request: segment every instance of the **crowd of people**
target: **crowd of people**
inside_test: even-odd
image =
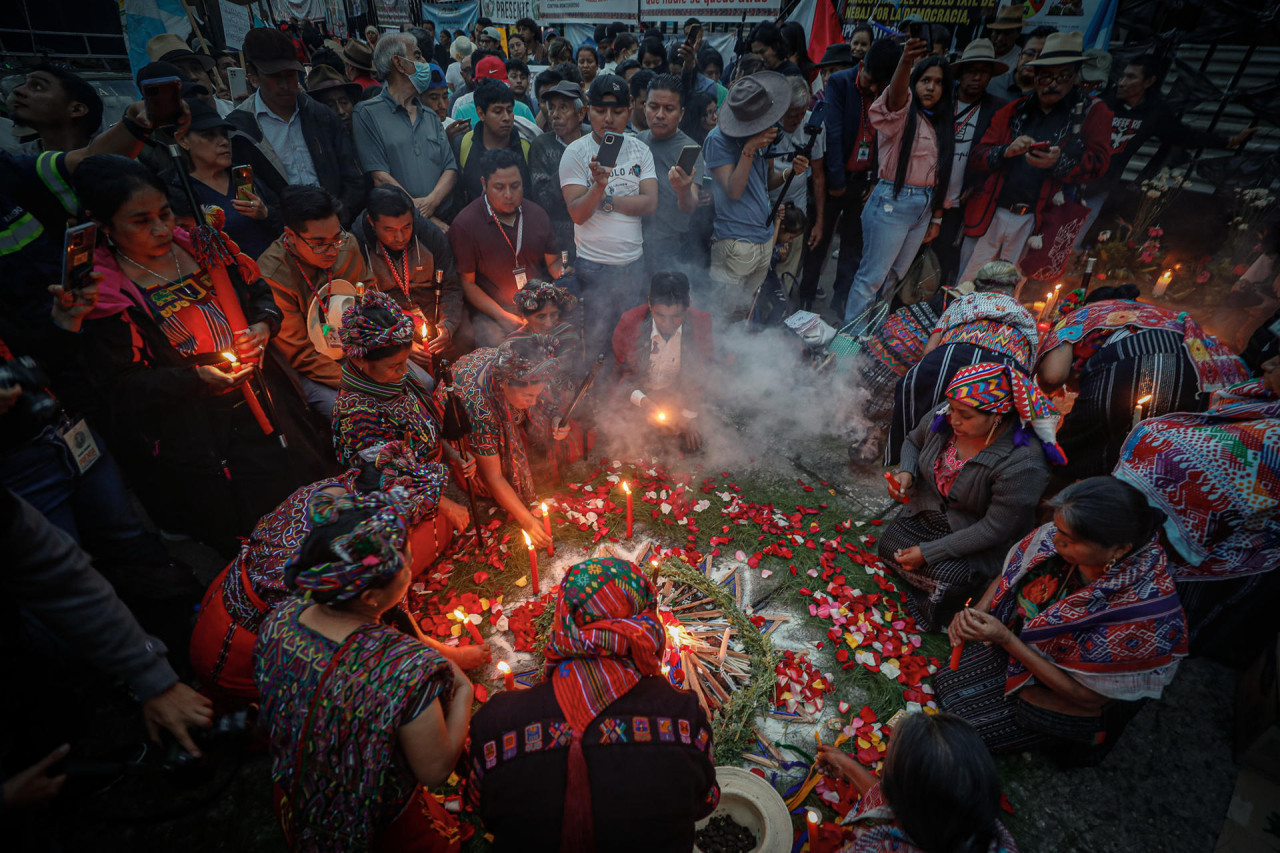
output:
[[[814,63],[803,26],[763,21],[740,33],[733,57],[717,53],[694,18],[676,38],[615,22],[579,46],[531,20],[450,33],[430,25],[336,41],[310,21],[249,30],[241,51],[210,54],[169,33],[154,37],[136,81],[179,80],[181,117],[162,125],[142,100],[107,122],[94,89],[62,65],[34,66],[7,104],[31,151],[2,155],[5,230],[0,231],[0,502],[16,608],[44,629],[14,642],[31,654],[68,647],[131,688],[153,737],[165,729],[192,755],[214,715],[254,704],[272,756],[273,801],[291,849],[457,850],[459,819],[424,789],[457,775],[496,849],[690,850],[695,824],[718,804],[710,724],[695,697],[659,676],[664,639],[652,577],[624,560],[591,560],[571,567],[558,586],[542,684],[497,695],[473,716],[471,671],[491,660],[487,644],[455,646],[425,636],[403,605],[409,586],[493,505],[541,548],[551,541],[531,507],[612,432],[640,438],[651,455],[699,453],[717,393],[721,333],[764,327],[767,310],[823,312],[857,340],[831,393],[850,395],[869,427],[850,450],[854,466],[888,465],[888,495],[903,504],[877,545],[919,630],[946,633],[956,653],[933,682],[943,712],[897,725],[881,777],[829,746],[818,763],[863,794],[848,822],[858,850],[1010,850],[992,753],[1038,746],[1074,762],[1101,760],[1142,703],[1159,697],[1188,653],[1262,647],[1280,561],[1280,317],[1264,321],[1243,359],[1187,314],[1149,301],[1132,284],[1066,293],[1044,323],[1023,304],[1021,262],[1051,207],[1069,196],[1090,209],[1079,249],[1146,138],[1234,148],[1250,137],[1192,133],[1159,105],[1161,61],[1143,54],[1116,68],[1078,34],[1024,26],[1022,6],[1008,6],[963,45],[941,26],[890,35],[863,24]],[[62,748],[33,766],[36,737],[5,756],[4,809],[56,793]],[[163,545],[194,538],[228,562],[207,589]],[[900,292],[924,249],[936,255],[939,287],[914,302]],[[242,60],[247,91],[233,96],[226,71]],[[84,259],[65,248],[89,233]]]

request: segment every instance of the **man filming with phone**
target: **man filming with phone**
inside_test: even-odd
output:
[[[684,95],[680,78],[673,75],[661,75],[650,81],[645,96],[644,106],[648,128],[635,137],[650,148],[658,177],[658,214],[644,219],[643,230],[649,274],[679,270],[689,272],[691,267],[704,268],[706,264],[705,252],[689,238],[690,219],[697,209],[702,195],[696,182],[705,172],[699,145],[679,128],[684,115]]]
[[[631,113],[631,96],[626,82],[616,75],[602,74],[593,81],[588,94],[590,133],[567,146],[560,165],[562,193],[574,225],[577,254],[575,269],[581,293],[586,297],[587,352],[602,352],[623,308],[643,301],[643,217],[653,214],[658,207],[658,183],[652,154],[645,144],[623,132]]]

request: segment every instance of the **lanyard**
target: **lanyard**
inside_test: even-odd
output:
[[[490,216],[498,227],[500,232],[509,246],[512,250],[515,257],[516,264],[519,265],[520,261],[519,257],[523,243],[523,217],[521,208],[517,208],[517,236],[516,245],[512,245],[510,239],[506,234],[505,229],[494,213],[486,195],[485,197],[485,206]]]
[[[969,116],[980,106],[979,101],[969,105],[966,109],[955,116],[954,122],[954,133],[958,137],[967,123]]]
[[[314,286],[302,267],[301,263],[291,251],[286,251],[287,256],[294,264],[299,274],[314,298],[319,299],[320,295],[318,289]],[[329,303],[332,296],[332,268],[327,268],[326,272],[328,288],[323,300],[323,313],[322,322],[327,322]]]
[[[398,273],[392,260],[385,247],[379,242],[379,247],[382,254],[387,263],[394,282],[398,285],[403,292],[407,300],[412,304],[412,299],[408,285],[409,279],[409,275],[408,246],[403,251],[403,277]]]

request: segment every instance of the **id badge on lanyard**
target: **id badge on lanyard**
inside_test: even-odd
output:
[[[65,420],[58,430],[59,436],[67,446],[76,462],[80,473],[85,474],[100,457],[101,453],[85,420],[81,418],[73,422]]]

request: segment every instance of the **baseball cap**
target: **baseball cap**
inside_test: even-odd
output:
[[[553,96],[558,96],[568,98],[574,102],[574,106],[580,108],[583,104],[583,98],[580,86],[573,81],[562,81],[543,91],[543,99]]]
[[[429,62],[431,71],[431,79],[426,91],[449,86],[445,78],[445,74],[438,64]]]
[[[474,69],[473,76],[476,81],[487,79],[495,79],[508,83],[507,69],[503,60],[495,56],[487,56],[480,61]]]
[[[600,74],[592,81],[588,95],[588,102],[590,106],[602,107],[609,106],[630,106],[630,92],[626,82],[622,77],[611,74]]]
[[[486,38],[501,42],[502,40],[502,33],[495,27],[486,27],[481,32],[480,38]]]
[[[254,28],[245,35],[243,42],[243,52],[248,63],[252,64],[259,73],[271,75],[287,70],[304,71],[303,67],[298,61],[294,45],[291,39],[282,32],[272,28]]]

